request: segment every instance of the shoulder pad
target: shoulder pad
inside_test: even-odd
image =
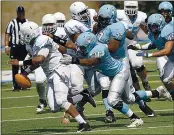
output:
[[[161,32],[161,37],[166,39],[167,40],[172,40],[170,39],[174,40],[174,30],[172,25],[170,24],[166,24],[168,25],[165,25]]]
[[[40,48],[45,47],[52,46],[53,41],[54,40],[49,37],[45,35],[40,35],[42,36],[39,36],[36,40],[34,44],[34,46],[36,46]]]

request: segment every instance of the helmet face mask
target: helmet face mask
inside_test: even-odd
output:
[[[78,17],[79,19],[77,20],[84,22],[89,22],[90,20],[89,13],[88,9],[86,9],[78,13]]]
[[[42,29],[42,33],[49,33],[53,34],[57,29],[57,25],[55,24],[49,23],[47,24],[43,24]]]
[[[148,27],[150,31],[150,32],[155,33],[159,33],[160,32],[159,29],[159,25],[157,24],[151,24],[153,25],[149,24]]]
[[[126,15],[131,16],[137,15],[138,11],[138,2],[136,1],[125,1],[124,4],[124,10]]]
[[[44,34],[49,33],[54,34],[55,33],[57,29],[56,20],[55,16],[52,14],[47,14],[43,16],[42,21],[42,33]]]
[[[99,27],[105,28],[106,26],[110,25],[110,18],[103,18],[102,16],[98,16],[98,21]]]

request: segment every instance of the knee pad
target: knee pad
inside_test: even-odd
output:
[[[114,106],[113,107],[113,108],[119,110],[117,111],[121,111],[123,107],[123,103],[124,102],[120,101]]]
[[[138,72],[142,72],[145,68],[145,66],[143,64],[141,67],[137,68],[134,69]]]
[[[108,96],[107,99],[109,105],[113,107],[120,102],[118,101],[120,100],[114,99],[113,98]]]
[[[107,77],[100,79],[99,82],[102,90],[108,90],[110,86],[110,81],[108,77]]]
[[[109,90],[102,90],[102,99],[109,97],[108,96]]]

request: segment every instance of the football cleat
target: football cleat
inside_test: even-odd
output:
[[[39,101],[40,103],[37,107],[36,112],[38,113],[42,112],[45,107],[47,107],[47,103],[46,100],[40,99]]]
[[[79,126],[77,132],[79,132],[90,131],[91,129],[90,125],[87,123],[81,123],[83,124],[79,124]]]
[[[126,127],[132,128],[139,127],[137,126],[142,126],[144,122],[143,121],[140,117],[139,119],[133,119],[131,120],[131,124],[128,126]]]
[[[156,89],[159,93],[159,98],[164,98],[170,101],[172,101],[172,98],[170,94],[165,87],[161,86],[160,86]]]
[[[149,117],[154,117],[155,115],[154,111],[148,106],[147,106],[146,102],[144,106],[139,106],[139,107],[142,111],[143,112]]]
[[[111,110],[107,110],[106,112],[105,123],[111,123],[116,122],[116,120],[114,114]]]

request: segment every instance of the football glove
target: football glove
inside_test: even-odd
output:
[[[146,58],[152,57],[152,53],[144,52],[146,51],[141,51],[142,52],[139,52],[135,55],[137,56],[147,57]]]

